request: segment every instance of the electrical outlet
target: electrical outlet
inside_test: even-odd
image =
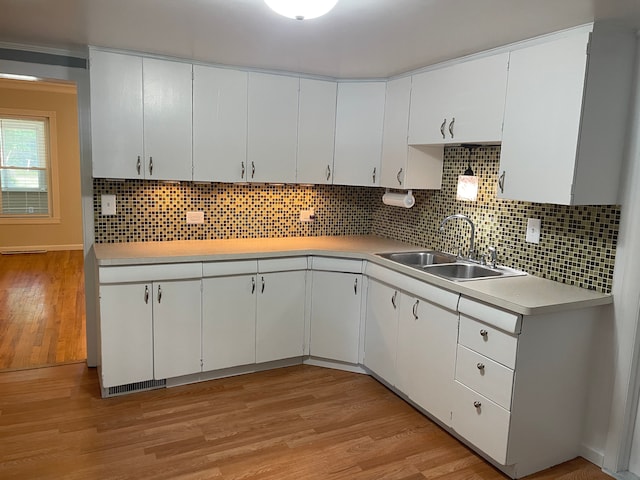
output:
[[[112,195],[103,194],[101,197],[101,215],[116,215],[116,196]]]
[[[312,208],[308,210],[301,210],[300,213],[300,222],[313,222],[315,219],[315,212],[313,208]]]
[[[539,244],[540,240],[541,223],[541,219],[536,219],[528,218],[527,221],[526,239],[525,237],[526,242],[532,243]]]
[[[192,211],[186,213],[186,223],[189,224],[203,224],[204,222],[204,212],[200,211]]]

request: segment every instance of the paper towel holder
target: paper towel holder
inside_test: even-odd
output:
[[[387,188],[382,198],[383,203],[387,205],[403,207],[404,208],[411,208],[415,203],[415,199],[412,193],[412,190],[408,190],[405,195],[405,193],[392,193],[390,188]]]

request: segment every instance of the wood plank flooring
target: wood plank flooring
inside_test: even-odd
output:
[[[6,255],[0,255],[0,370],[32,368],[48,365],[86,360],[84,275],[82,251],[53,251],[55,252]]]
[[[80,363],[48,368],[0,373],[0,479],[227,479],[248,480],[383,479],[500,480],[506,477],[369,376],[307,366],[299,366],[108,399],[100,399],[96,371]],[[590,480],[611,479],[595,466],[580,458],[528,478],[532,480]]]

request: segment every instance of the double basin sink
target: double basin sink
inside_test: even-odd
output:
[[[526,272],[524,272],[502,266],[494,267],[486,266],[445,253],[431,250],[425,251],[385,253],[377,254],[378,256],[421,271],[454,281],[460,281],[493,278],[501,278],[515,276],[526,275]]]

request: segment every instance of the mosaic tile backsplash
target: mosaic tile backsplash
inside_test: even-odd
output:
[[[438,228],[443,218],[454,213],[465,213],[476,224],[476,251],[484,254],[489,246],[497,247],[501,263],[541,277],[607,293],[611,291],[620,210],[618,206],[572,207],[501,200],[494,198],[499,165],[500,146],[479,148],[473,155],[472,168],[479,178],[480,188],[477,202],[462,202],[455,199],[457,177],[466,169],[468,154],[462,147],[446,147],[442,190],[413,191],[417,203],[411,210],[384,205],[381,200],[384,189],[378,188],[335,186],[200,184],[185,182],[177,184],[138,180],[116,181],[94,178],[95,243],[246,238],[374,234],[444,251],[457,252],[458,247],[468,250],[469,228],[466,222],[456,220],[448,223],[443,234]],[[540,244],[525,243],[526,218],[540,218],[542,223]],[[117,215],[101,216],[100,211],[100,194],[115,194],[117,198]],[[205,223],[201,225],[186,225],[186,211],[204,211]],[[312,223],[299,222],[300,210],[315,208],[316,220]]]

